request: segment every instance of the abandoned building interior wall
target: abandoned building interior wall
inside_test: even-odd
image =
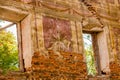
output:
[[[96,1],[90,0],[63,0],[65,1],[59,0],[24,0],[10,0],[6,1],[0,0],[0,18],[3,19],[7,20],[12,21],[19,24],[18,29],[19,36],[18,36],[20,55],[18,56],[21,56],[20,61],[21,68],[25,68],[27,72],[31,72],[32,77],[30,76],[29,75],[29,79],[33,78],[36,79],[50,79],[50,78],[55,80],[58,79],[81,79],[81,80],[89,78],[87,74],[87,70],[84,53],[83,36],[82,37],[83,32],[91,33],[95,33],[97,34],[92,34],[94,39],[93,40],[93,45],[95,52],[94,50],[95,55],[98,55],[98,57],[95,57],[99,74],[100,75],[102,80],[102,71],[104,72],[106,77],[105,78],[106,80],[110,78],[113,79],[120,79],[120,51],[119,46],[120,42],[119,37],[120,39],[120,30],[119,26],[120,16],[119,17],[120,11],[119,7],[120,3],[119,0],[94,0]],[[38,76],[35,74],[40,73]],[[61,73],[62,75],[58,74]]]
[[[102,71],[109,73],[110,72],[109,65],[110,60],[109,62],[109,57],[108,46],[107,39],[109,39],[107,36],[107,29],[109,28],[105,27],[104,27],[103,31],[98,33],[97,37],[98,39],[99,53],[100,58],[100,62],[101,66],[100,64],[101,68],[101,72]]]
[[[21,21],[20,25],[21,23],[21,30],[22,38],[21,36],[22,40],[22,51],[24,63],[24,67],[30,67],[31,65],[30,66],[31,62],[32,61],[30,61],[32,57],[32,48],[31,41],[32,43],[31,37],[30,33],[31,35],[31,25],[30,27],[31,23],[31,15],[29,15],[22,21]]]

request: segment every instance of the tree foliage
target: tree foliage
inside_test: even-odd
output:
[[[95,64],[94,55],[92,50],[92,46],[89,47],[89,48],[85,50],[86,59],[88,72],[89,75],[94,75],[92,76],[96,75],[97,71],[96,72]]]
[[[8,71],[9,70],[17,70],[18,68],[18,54],[17,47],[16,43],[17,45],[14,35],[12,33],[4,30],[5,31],[0,31],[0,67],[3,71],[4,72]]]
[[[96,70],[95,62],[94,55],[92,47],[92,42],[91,35],[89,34],[84,34],[83,37],[84,41],[85,53],[87,66],[88,71],[88,75],[94,75],[92,76],[96,75],[97,71]]]

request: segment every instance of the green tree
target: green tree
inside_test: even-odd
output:
[[[10,32],[3,30],[4,31],[0,31],[0,67],[3,71],[4,72],[8,71],[9,70],[17,70],[18,68],[18,56],[17,43],[13,34]]]
[[[85,50],[86,59],[88,72],[89,75],[94,75],[92,76],[96,75],[97,72],[95,66],[94,54],[92,48],[92,46],[91,46]]]
[[[96,75],[97,72],[96,69],[94,55],[92,45],[92,41],[91,34],[83,34],[84,45],[85,51],[86,60],[88,72],[88,75],[94,75],[92,76]]]

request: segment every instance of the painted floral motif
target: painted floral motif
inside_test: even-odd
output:
[[[44,37],[45,47],[48,49],[53,48],[54,50],[61,51],[61,50],[64,51],[70,51],[71,49],[71,44],[70,46],[71,40],[72,35],[71,37],[71,35],[70,22],[66,20],[62,20],[48,17],[43,17],[43,21],[44,33]]]

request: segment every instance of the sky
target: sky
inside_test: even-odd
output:
[[[91,35],[87,34],[83,34],[83,38],[84,44],[85,49],[87,49],[91,44],[92,46],[92,41],[91,43],[92,39],[91,41]],[[16,25],[14,25],[6,29],[6,30],[11,32],[11,34],[12,32],[15,37],[17,42],[17,34]],[[2,20],[2,22],[0,19],[0,26],[3,27],[4,27],[12,23],[13,22],[5,21]],[[89,35],[89,39],[88,37]]]
[[[89,34],[83,34],[84,47],[86,49],[90,47],[91,45],[92,47],[92,36]]]
[[[14,25],[8,28],[6,28],[6,30],[11,32],[11,34],[12,32],[15,37],[17,41],[17,34],[16,25]],[[4,27],[12,23],[12,22],[1,20],[0,21],[0,26],[3,27]]]

